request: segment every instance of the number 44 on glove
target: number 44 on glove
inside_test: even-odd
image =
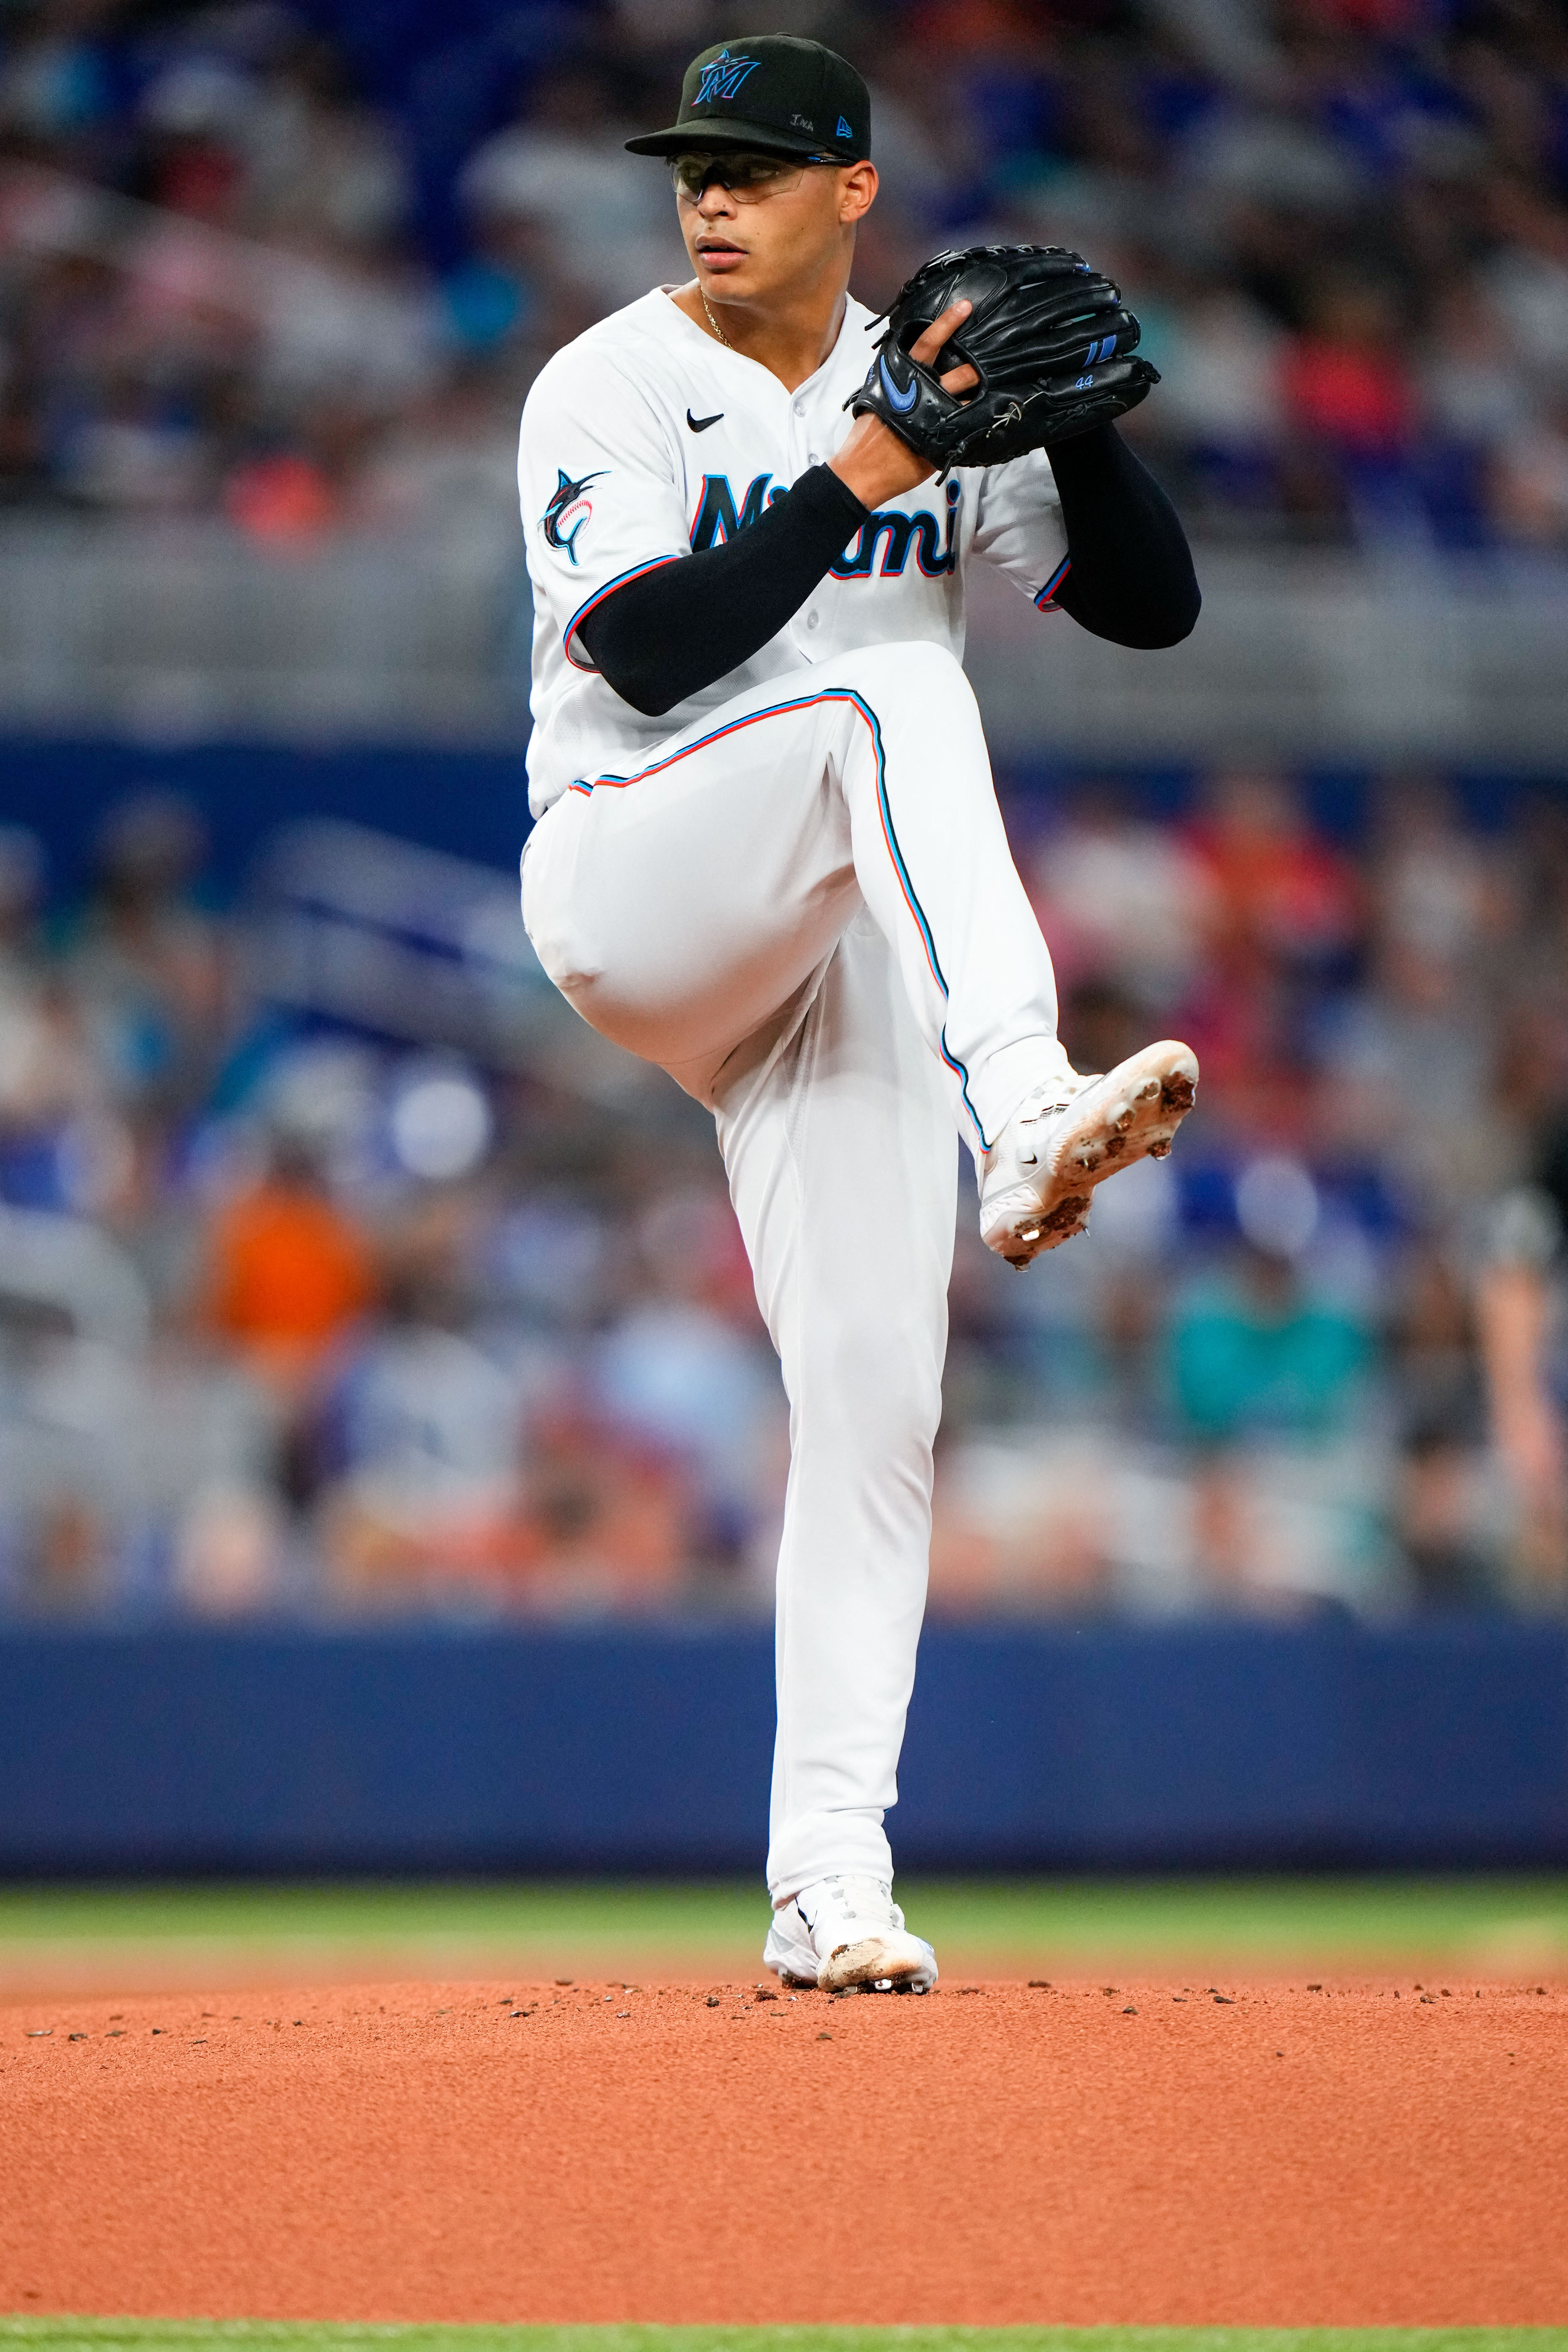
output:
[[[846,404],[857,415],[874,414],[942,474],[954,465],[980,467],[1001,463],[1112,421],[1140,403],[1160,377],[1151,362],[1132,356],[1140,341],[1140,325],[1115,285],[1072,251],[1059,247],[1024,245],[978,247],[939,254],[908,279],[891,306],[867,383]],[[910,347],[949,305],[967,299],[973,308],[929,367],[910,358]],[[976,372],[977,385],[958,394],[944,390],[938,377],[966,362]]]

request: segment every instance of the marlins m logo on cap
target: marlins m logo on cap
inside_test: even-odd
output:
[[[697,105],[708,104],[720,100],[733,100],[748,77],[756,70],[761,60],[744,56],[732,57],[725,48],[701,68],[699,84],[691,103]]]

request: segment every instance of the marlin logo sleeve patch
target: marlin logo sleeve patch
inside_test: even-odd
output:
[[[574,542],[592,516],[592,503],[584,495],[591,484],[603,477],[605,468],[575,480],[558,467],[558,485],[544,511],[542,525],[546,545],[558,551],[563,551],[574,566],[577,562]]]

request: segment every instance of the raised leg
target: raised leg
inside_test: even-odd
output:
[[[524,915],[546,971],[595,1028],[668,1068],[700,1099],[712,1102],[721,1067],[817,970],[845,924],[864,906],[889,945],[916,1028],[942,1069],[953,1115],[973,1150],[989,1144],[1040,1078],[1064,1066],[1056,1039],[1057,1001],[1049,955],[1009,854],[973,696],[958,663],[934,645],[869,646],[750,691],[677,736],[634,775],[586,777],[542,821],[524,863]]]

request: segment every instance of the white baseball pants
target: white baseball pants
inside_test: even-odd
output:
[[[939,1419],[955,1206],[954,1123],[977,1152],[1060,1058],[1051,961],[1006,845],[973,694],[946,649],[914,642],[862,648],[749,691],[663,744],[633,772],[582,779],[535,826],[523,862],[523,919],[545,971],[595,1028],[668,1071],[715,1112],[730,1186],[790,1402],[792,1454],[777,1587],[778,1712],[768,1877],[775,1904],[831,1871],[892,1875],[886,1834],[926,1591],[933,1439]]]

